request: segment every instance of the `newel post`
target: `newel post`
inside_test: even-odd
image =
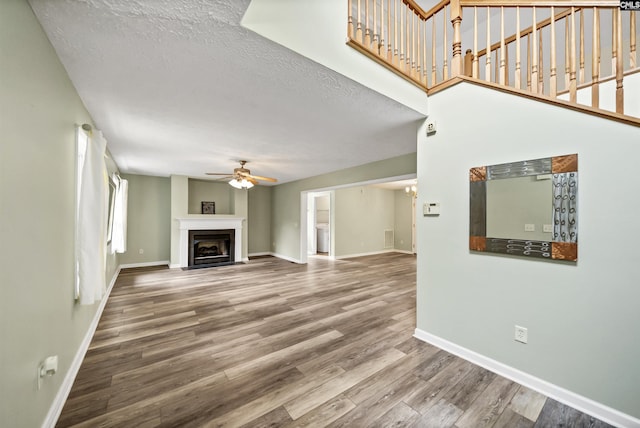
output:
[[[451,72],[452,78],[463,74],[463,62],[460,30],[462,19],[462,11],[459,0],[451,0],[450,5],[450,16],[453,27],[453,53],[451,67]]]

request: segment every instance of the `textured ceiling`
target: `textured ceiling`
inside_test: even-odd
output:
[[[238,166],[236,160],[247,159],[254,174],[276,177],[281,183],[413,152],[416,148],[416,122],[423,117],[416,112],[244,28],[239,24],[250,0],[29,0],[31,5],[98,128],[104,132],[113,157],[123,172],[165,176],[173,174],[203,177],[205,172],[227,172]]]

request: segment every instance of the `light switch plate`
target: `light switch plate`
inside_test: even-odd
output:
[[[535,231],[535,224],[525,224],[524,227],[524,231],[531,232]]]

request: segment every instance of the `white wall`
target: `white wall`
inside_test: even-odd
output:
[[[418,153],[419,206],[426,200],[440,200],[442,214],[437,217],[418,217],[418,249],[417,325],[419,329],[637,418],[640,414],[640,343],[636,330],[629,327],[640,325],[640,274],[638,266],[637,238],[640,234],[640,224],[637,220],[640,203],[637,197],[637,160],[640,155],[640,129],[466,83],[462,83],[430,97],[431,110],[438,123],[438,133],[428,138],[419,130]],[[545,157],[579,153],[579,247],[577,264],[562,263],[469,252],[468,247],[469,217],[469,167]],[[528,328],[529,343],[524,345],[514,341],[514,323]]]

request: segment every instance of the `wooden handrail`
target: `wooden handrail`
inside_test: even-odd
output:
[[[572,10],[569,8],[557,14],[554,18],[554,22],[558,21],[570,15]],[[547,18],[536,25],[536,30],[540,30],[550,25],[551,23],[551,18]],[[533,32],[533,26],[531,26],[519,32],[519,37],[521,38],[530,34]],[[514,34],[515,35],[510,36],[505,39],[505,44],[510,44],[516,40],[518,35]],[[500,41],[490,46],[490,51],[494,51],[500,47]],[[478,52],[478,57],[486,56],[486,48]]]
[[[560,0],[475,0],[459,0],[460,5],[463,7],[475,6],[490,7],[498,7],[502,6],[507,7],[514,7],[518,6],[523,7],[573,7],[614,7],[618,8],[620,4],[618,0],[588,0],[584,1]]]
[[[605,62],[605,75],[609,76],[609,62],[611,66],[611,77],[616,83],[616,110],[622,113],[624,105],[624,80],[628,70],[637,67],[636,50],[637,31],[635,13],[619,12],[619,0],[443,0],[426,12],[413,0],[348,0],[348,44],[424,90],[428,90],[443,82],[460,75],[555,98],[560,94],[568,93],[570,102],[578,103],[578,91],[591,87],[590,106],[599,108],[603,78],[600,67]],[[605,29],[611,21],[612,38],[606,37],[608,46],[601,47],[600,14],[605,9]],[[505,37],[505,29],[513,27],[507,20],[515,20],[515,34]],[[478,39],[479,31],[486,33],[486,41]],[[462,21],[464,9],[467,20]],[[485,23],[477,21],[486,16]],[[479,29],[479,25],[486,25],[486,29]],[[523,17],[525,29],[520,25]]]

